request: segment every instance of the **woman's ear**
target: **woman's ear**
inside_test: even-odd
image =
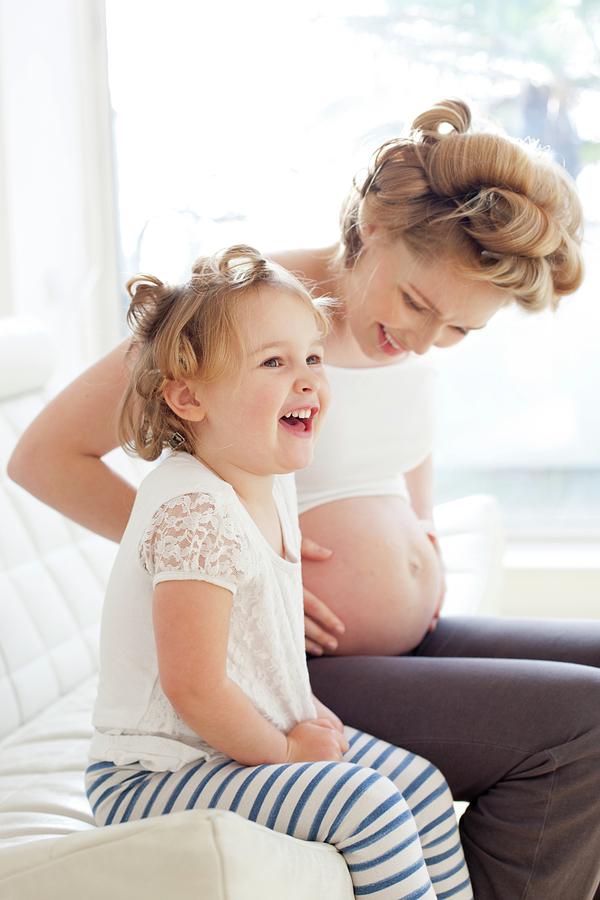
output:
[[[360,222],[359,225],[361,239],[364,247],[368,246],[376,240],[380,233],[380,229],[377,225],[370,223]]]
[[[198,396],[198,391],[183,380],[174,380],[168,381],[163,389],[163,396],[167,404],[171,409],[175,413],[184,421],[201,422],[205,416],[205,410]]]

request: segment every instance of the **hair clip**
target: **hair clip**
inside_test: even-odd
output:
[[[169,444],[174,451],[184,444],[186,440],[184,436],[179,432],[174,432],[169,440]]]

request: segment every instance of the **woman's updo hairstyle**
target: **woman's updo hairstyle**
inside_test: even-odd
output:
[[[126,287],[131,300],[127,318],[133,333],[129,354],[132,364],[130,382],[121,404],[118,425],[119,440],[126,450],[148,460],[156,460],[166,446],[194,453],[197,441],[191,423],[180,418],[166,403],[163,392],[167,382],[190,379],[206,382],[213,381],[233,371],[239,362],[242,350],[237,311],[242,299],[264,286],[273,286],[294,294],[310,308],[321,330],[327,331],[326,302],[314,301],[303,285],[287,270],[263,257],[258,251],[248,245],[235,245],[213,256],[200,258],[194,263],[190,280],[181,286],[168,285],[151,275],[137,275],[128,281]]]
[[[471,115],[469,107],[460,100],[445,100],[415,118],[407,138],[388,141],[375,152],[365,178],[355,182],[341,213],[341,261],[346,268],[353,268],[362,250],[361,228],[368,224],[378,226],[390,243],[400,238],[421,258],[441,258],[452,263],[462,275],[506,289],[523,308],[534,310],[557,306],[560,297],[576,290],[583,278],[583,265],[580,247],[582,236],[582,209],[570,176],[534,143],[515,140],[492,133],[470,133]]]

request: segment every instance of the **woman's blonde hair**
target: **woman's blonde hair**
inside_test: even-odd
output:
[[[206,382],[213,381],[233,371],[241,356],[242,348],[237,312],[241,299],[264,286],[272,286],[292,293],[309,306],[321,331],[327,331],[327,302],[315,301],[298,279],[282,267],[266,259],[255,249],[246,245],[235,245],[211,257],[199,258],[194,264],[190,280],[184,285],[171,286],[150,275],[135,275],[126,285],[131,300],[127,318],[134,335],[129,351],[132,364],[130,382],[121,403],[118,424],[119,441],[125,449],[147,460],[155,460],[166,446],[194,453],[197,442],[191,424],[174,413],[164,399],[163,391],[169,381],[192,379]]]
[[[465,277],[491,283],[510,292],[520,305],[531,311],[557,305],[560,297],[577,289],[584,274],[580,247],[582,236],[582,211],[575,187],[567,173],[536,145],[489,133],[469,133],[471,113],[465,102],[447,99],[415,118],[408,138],[388,141],[375,152],[365,178],[355,182],[341,213],[341,246],[339,258],[346,268],[352,268],[359,258],[363,246],[360,229],[367,224],[378,226],[390,242],[401,238],[418,256],[442,258],[454,264]]]

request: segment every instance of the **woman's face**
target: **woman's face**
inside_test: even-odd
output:
[[[423,260],[414,255],[403,242],[385,243],[374,228],[364,237],[364,248],[358,263],[344,278],[344,298],[346,306],[346,321],[361,350],[372,360],[384,364],[400,358],[408,352],[423,354],[432,346],[449,347],[464,339],[471,331],[483,328],[494,314],[513,298],[505,291],[488,283],[469,280],[457,272],[447,261]]]

